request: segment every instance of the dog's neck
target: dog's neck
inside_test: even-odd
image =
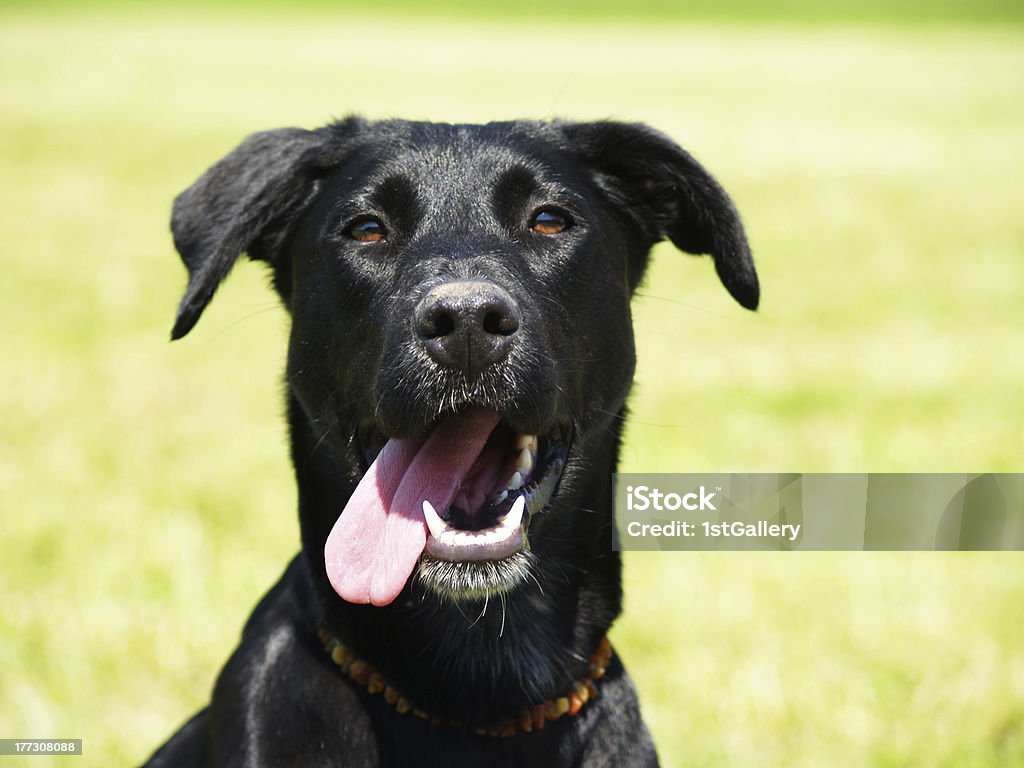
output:
[[[465,719],[469,713],[480,722],[491,722],[527,706],[561,695],[586,673],[589,659],[621,609],[620,559],[611,546],[611,477],[617,457],[620,416],[606,427],[615,431],[615,440],[594,441],[604,453],[579,456],[588,466],[587,476],[599,479],[583,488],[566,489],[570,495],[560,501],[605,517],[604,523],[581,530],[561,529],[549,537],[535,575],[510,593],[488,600],[456,602],[422,590],[407,589],[392,604],[382,607],[350,604],[340,599],[328,583],[321,554],[327,536],[359,478],[359,470],[338,460],[310,427],[295,399],[290,402],[293,456],[297,474],[303,546],[325,628],[423,708],[451,719]],[[544,513],[558,516],[558,507]]]
[[[325,651],[343,675],[372,694],[378,694],[402,716],[409,713],[436,726],[472,731],[479,735],[507,737],[543,729],[546,722],[577,715],[588,701],[598,695],[597,683],[605,674],[612,656],[612,648],[607,638],[603,638],[589,660],[585,676],[577,680],[562,696],[554,697],[505,715],[501,719],[488,723],[484,721],[468,721],[431,713],[418,707],[393,686],[371,665],[359,657],[325,629],[320,629],[319,636]]]

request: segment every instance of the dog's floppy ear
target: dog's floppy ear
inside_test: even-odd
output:
[[[759,283],[741,220],[730,198],[714,178],[688,153],[666,136],[644,125],[606,121],[563,125],[563,129],[572,149],[600,173],[602,182],[615,201],[624,205],[654,242],[668,238],[681,250],[694,254],[709,254],[713,257],[717,273],[730,294],[744,307],[755,310],[759,301]]]
[[[314,180],[324,167],[324,148],[330,134],[327,130],[310,131],[294,128],[256,133],[209,169],[174,201],[171,227],[175,244],[189,272],[188,287],[180,303],[171,338],[178,339],[190,331],[240,254],[248,250],[253,257],[261,240],[285,227],[311,198],[316,186]]]

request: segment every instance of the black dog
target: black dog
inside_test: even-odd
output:
[[[348,119],[315,131],[288,129],[254,135],[214,166],[175,201],[172,230],[190,277],[172,338],[188,333],[241,252],[270,265],[276,289],[292,317],[286,384],[303,549],[255,611],[214,689],[211,703],[152,757],[151,766],[652,766],[658,761],[629,678],[603,638],[620,610],[620,559],[611,547],[611,484],[635,361],[630,306],[653,244],[666,237],[686,252],[712,255],[722,283],[744,307],[755,308],[760,289],[739,217],[724,190],[693,158],[664,136],[642,126],[618,123],[507,122],[480,126]]]

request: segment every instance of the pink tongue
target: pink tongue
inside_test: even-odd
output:
[[[422,500],[428,500],[440,514],[444,514],[501,418],[493,411],[475,409],[443,420],[423,443],[410,439],[391,439],[384,447],[356,488],[326,541],[325,560],[328,577],[337,594],[348,602],[386,605],[393,601],[402,590],[426,544],[427,529],[422,510]]]

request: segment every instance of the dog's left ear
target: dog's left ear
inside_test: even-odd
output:
[[[717,273],[730,294],[744,307],[755,310],[759,301],[759,283],[740,217],[730,198],[714,178],[688,153],[666,136],[644,125],[607,121],[590,123],[563,124],[563,130],[570,143],[570,149],[599,172],[600,181],[614,201],[622,205],[654,243],[667,237],[681,250],[694,254],[709,254],[713,257]]]
[[[253,258],[269,260],[279,244],[278,239],[315,192],[317,179],[329,165],[330,145],[359,125],[358,119],[351,118],[327,129],[311,131],[294,128],[273,130],[254,134],[209,169],[174,201],[171,227],[175,244],[189,272],[188,286],[179,306],[171,337],[177,340],[190,331],[241,253],[246,252]]]

